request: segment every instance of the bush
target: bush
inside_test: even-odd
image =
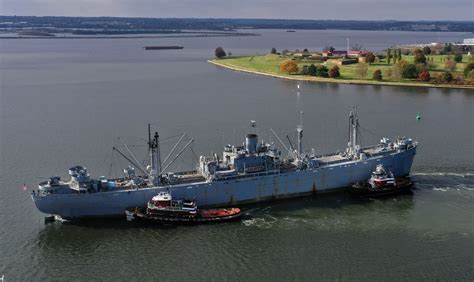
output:
[[[400,68],[402,70],[409,64],[406,60],[402,60],[397,63],[397,64]]]
[[[419,74],[418,79],[421,81],[427,82],[430,81],[430,75],[429,71],[425,70],[423,71]]]
[[[453,76],[452,76],[451,72],[447,71],[449,72],[445,72],[443,75],[443,81],[447,83],[451,82],[453,80]]]
[[[288,74],[293,73],[297,73],[298,71],[298,66],[296,62],[289,60],[282,62],[279,67],[281,72],[288,72]]]
[[[368,68],[367,64],[363,63],[358,63],[356,67],[355,74],[360,78],[364,78],[366,77],[368,72]]]
[[[474,69],[474,63],[469,63],[465,68],[463,72],[464,74],[464,76],[468,76],[468,75],[472,69],[473,71]]]
[[[226,56],[226,53],[222,47],[217,47],[215,50],[215,55],[217,58],[221,58]]]
[[[444,81],[443,77],[443,73],[439,73],[435,79],[435,82],[438,83],[443,83]]]
[[[417,78],[418,76],[418,72],[415,65],[413,64],[407,64],[402,70],[402,77],[405,78],[410,79]]]
[[[283,55],[287,55],[289,52],[289,50],[287,49],[283,49],[285,50],[282,50],[281,54]]]
[[[402,77],[402,73],[403,69],[401,65],[399,64],[395,64],[391,69],[391,78],[394,80],[400,80]]]
[[[373,79],[378,81],[382,81],[383,78],[382,73],[380,69],[378,69],[374,71],[373,75]]]
[[[462,75],[456,75],[456,76],[453,80],[452,82],[458,85],[463,85],[464,83],[464,79]]]
[[[450,59],[445,62],[445,69],[449,71],[454,71],[456,69],[456,65],[457,65],[456,61],[452,59]]]
[[[463,58],[462,54],[459,54],[459,53],[454,56],[454,61],[458,63],[461,63],[462,62],[462,58]]]
[[[333,66],[329,71],[328,75],[330,76],[328,77],[335,78],[340,77],[340,73],[339,68],[338,66]]]

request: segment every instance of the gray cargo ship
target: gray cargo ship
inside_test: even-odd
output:
[[[144,167],[115,148],[131,165],[124,170],[125,177],[110,179],[103,177],[92,179],[85,167],[76,166],[69,169],[70,179],[65,181],[56,176],[39,184],[38,190],[32,192],[31,196],[36,206],[41,212],[67,219],[90,217],[124,216],[125,208],[145,206],[149,200],[160,192],[168,191],[176,198],[193,198],[200,207],[220,207],[321,193],[331,192],[345,189],[354,183],[367,180],[377,165],[381,164],[393,173],[394,177],[401,177],[409,175],[418,144],[408,138],[382,139],[379,144],[362,148],[358,143],[359,124],[357,114],[353,110],[349,116],[349,139],[348,146],[343,152],[321,155],[317,155],[313,152],[305,152],[302,147],[303,129],[302,122],[297,128],[297,146],[287,145],[272,131],[282,147],[288,152],[288,157],[282,157],[282,152],[272,143],[259,142],[257,134],[253,133],[247,135],[243,146],[226,145],[221,157],[216,154],[209,157],[201,156],[195,170],[171,173],[166,171],[173,162],[193,140],[189,142],[171,160],[167,158],[161,163],[158,132],[151,136],[149,127],[149,139],[148,143],[150,159],[149,165]],[[134,169],[141,171],[140,176]],[[180,139],[172,151],[176,149]]]

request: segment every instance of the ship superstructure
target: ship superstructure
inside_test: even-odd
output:
[[[372,146],[362,147],[358,144],[359,121],[356,112],[352,111],[349,116],[349,134],[348,147],[342,152],[320,155],[316,155],[314,151],[304,152],[302,143],[303,133],[303,118],[297,128],[297,146],[286,145],[272,129],[273,134],[290,157],[282,157],[282,153],[274,143],[259,142],[257,133],[251,133],[246,136],[244,144],[240,146],[230,145],[225,146],[222,155],[201,156],[195,170],[179,172],[165,172],[171,164],[193,140],[187,143],[174,159],[163,167],[160,158],[159,137],[158,132],[151,136],[149,127],[149,145],[150,163],[147,167],[143,167],[114,147],[131,165],[124,170],[125,177],[113,179],[102,177],[93,180],[85,167],[79,166],[72,167],[69,171],[71,179],[64,181],[57,176],[39,184],[39,190],[32,193],[32,198],[40,212],[68,218],[123,215],[125,208],[144,206],[154,196],[161,192],[167,191],[179,198],[194,199],[200,207],[218,206],[222,207],[245,203],[250,203],[317,193],[332,192],[350,187],[353,183],[366,180],[371,176],[371,172],[380,164],[391,171],[395,177],[405,176],[409,174],[418,143],[408,138],[397,138],[393,141],[384,137],[380,143]],[[135,168],[140,171],[142,175],[135,174]],[[256,124],[252,120],[252,128]]]

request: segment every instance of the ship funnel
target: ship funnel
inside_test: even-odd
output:
[[[246,137],[246,143],[245,141],[246,149],[249,154],[255,154],[256,152],[258,140],[258,136],[255,134],[248,134]]]

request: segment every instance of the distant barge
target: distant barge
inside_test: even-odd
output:
[[[144,47],[143,48],[143,49],[148,50],[169,50],[178,49],[182,49],[185,47],[181,46],[146,46]]]

